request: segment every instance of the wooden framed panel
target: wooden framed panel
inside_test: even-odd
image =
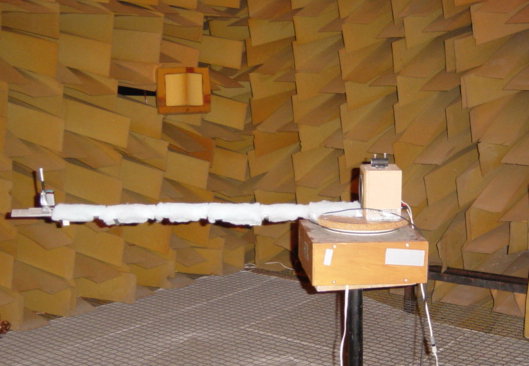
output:
[[[209,72],[209,68],[187,67],[179,68],[159,68],[157,71],[157,99],[158,113],[163,114],[202,113],[210,112],[211,108],[211,90]]]

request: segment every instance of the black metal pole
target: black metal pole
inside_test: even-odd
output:
[[[429,279],[477,287],[500,290],[501,291],[513,292],[527,294],[527,278],[503,275],[498,274],[474,271],[449,267],[444,271],[442,271],[442,267],[438,265],[429,265]]]
[[[349,300],[348,309],[346,309],[348,322],[347,326],[348,340],[348,366],[363,366],[363,289],[357,289],[355,290],[349,290]]]

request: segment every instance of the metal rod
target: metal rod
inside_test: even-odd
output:
[[[526,294],[527,292],[527,280],[526,278],[474,271],[449,267],[442,273],[442,267],[438,265],[429,265],[429,279],[471,286],[498,290]]]
[[[43,168],[39,168],[38,171],[38,176],[41,186],[41,191],[45,191],[45,187],[44,178]]]
[[[144,96],[144,95],[151,96],[155,96],[156,92],[148,90],[134,88],[119,86],[118,89],[118,94],[123,95]]]
[[[349,290],[349,303],[347,311],[348,311],[348,322],[347,326],[348,332],[348,366],[363,366],[363,289],[357,289],[355,290]]]

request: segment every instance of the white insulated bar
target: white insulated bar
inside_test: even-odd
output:
[[[183,223],[204,220],[214,223],[218,221],[235,225],[243,225],[256,226],[261,225],[263,221],[274,222],[292,221],[299,218],[316,221],[321,214],[328,212],[341,211],[340,216],[356,216],[354,209],[360,208],[360,204],[356,202],[336,202],[323,201],[309,203],[308,205],[296,204],[276,204],[266,205],[258,203],[168,203],[164,202],[152,205],[139,204],[103,205],[73,204],[58,204],[49,211],[41,208],[32,208],[25,210],[12,210],[11,218],[24,217],[50,217],[53,221],[68,222],[90,222],[98,219],[109,225],[144,223],[148,221],[160,221],[167,220],[173,223]]]

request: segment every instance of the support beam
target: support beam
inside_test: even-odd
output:
[[[526,278],[503,275],[467,270],[448,267],[443,273],[442,271],[442,267],[437,265],[429,265],[429,279],[464,285],[498,290],[525,294],[527,293],[528,281]]]

